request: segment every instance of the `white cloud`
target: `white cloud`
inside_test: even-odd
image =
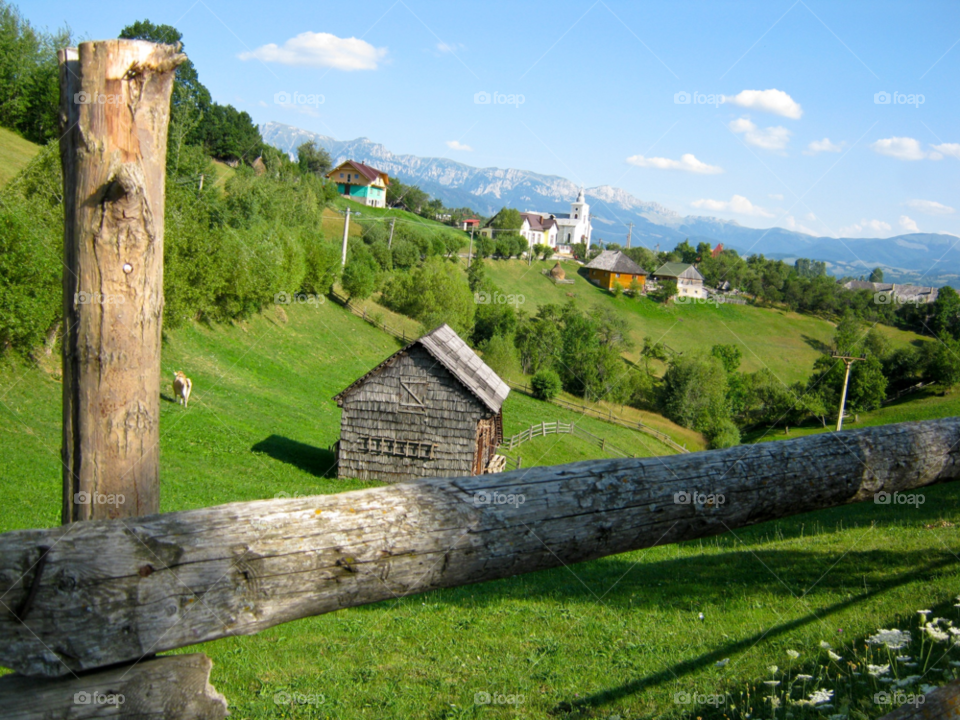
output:
[[[943,215],[955,213],[954,207],[947,206],[935,201],[916,199],[910,199],[906,204],[910,207],[919,212],[930,215]]]
[[[729,212],[743,215],[747,215],[761,217],[772,217],[772,214],[760,207],[752,204],[746,197],[739,195],[734,195],[730,201],[724,201],[709,199],[699,199],[690,203],[694,207],[707,210]]]
[[[815,155],[821,152],[841,152],[845,143],[841,143],[838,145],[829,140],[829,138],[824,138],[823,140],[810,142],[807,149],[803,154],[811,155]]]
[[[937,151],[945,155],[960,159],[960,143],[943,143],[945,144],[931,146]]]
[[[769,194],[768,197],[774,200],[782,201],[784,199],[784,195],[782,194]]]
[[[768,150],[782,150],[788,144],[791,133],[787,128],[781,126],[771,127],[761,130],[745,116],[730,122],[728,126],[731,131],[738,134],[742,133],[746,143]]]
[[[842,236],[852,236],[856,235],[867,236],[877,236],[877,233],[890,233],[892,229],[888,223],[876,219],[872,220],[862,219],[859,223],[855,223],[849,226],[839,228],[839,234]]]
[[[265,62],[274,62],[287,65],[321,67],[329,67],[345,71],[360,70],[374,70],[386,54],[387,48],[377,48],[362,40],[355,38],[340,38],[328,33],[304,32],[288,40],[281,46],[271,43],[260,47],[252,51],[239,54],[241,60],[258,59]]]
[[[706,164],[697,159],[693,154],[688,153],[682,155],[680,160],[656,157],[646,158],[641,155],[635,155],[627,158],[627,163],[640,167],[650,167],[660,169],[681,170],[698,174],[718,174],[723,172],[722,168]]]
[[[932,159],[939,159],[939,157],[934,157],[935,153],[929,155],[923,151],[918,140],[907,137],[890,137],[892,138],[880,139],[873,143],[870,147],[877,153],[898,159],[911,161],[923,159],[929,157]]]
[[[472,151],[473,148],[456,140],[452,140],[450,141],[446,141],[446,145],[450,148],[454,150],[465,151]]]
[[[436,44],[436,48],[439,52],[444,53],[455,53],[466,48],[462,43],[447,43],[442,41]]]
[[[901,215],[899,219],[899,225],[902,230],[909,232],[916,233],[920,232],[920,231],[915,221],[905,215]]]
[[[724,102],[748,108],[772,113],[793,119],[799,119],[802,115],[802,108],[786,92],[774,89],[762,90],[745,90],[734,96],[724,96]]]

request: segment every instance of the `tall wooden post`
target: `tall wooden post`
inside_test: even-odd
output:
[[[175,47],[131,40],[88,41],[60,52],[60,145],[64,187],[64,204],[63,475],[62,522],[111,517],[129,517],[159,512],[159,384],[163,283],[164,186],[169,104],[176,66],[186,58]]]
[[[833,354],[833,357],[843,360],[845,364],[845,374],[837,422],[836,430],[839,431],[842,429],[842,424],[849,379],[852,363],[856,361],[865,360],[865,356],[856,357]]]
[[[346,210],[343,230],[342,247],[342,266],[345,266],[347,254],[350,214],[351,212],[348,206]]]

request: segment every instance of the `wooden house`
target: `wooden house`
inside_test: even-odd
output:
[[[644,269],[620,251],[603,251],[592,261],[585,266],[589,281],[611,291],[615,283],[619,283],[623,289],[628,289],[634,280],[643,288],[648,274]]]
[[[386,189],[390,182],[387,173],[357,161],[347,160],[336,167],[325,176],[336,183],[339,195],[371,207],[386,207]]]
[[[682,263],[668,262],[659,267],[653,274],[654,280],[671,279],[677,281],[677,297],[707,298],[707,294],[703,284],[704,278],[694,265]]]
[[[450,327],[444,324],[389,357],[334,398],[342,409],[341,435],[338,447],[338,476],[342,478],[375,479],[392,482],[437,476],[460,476],[485,474],[503,437],[502,405],[510,389]]]

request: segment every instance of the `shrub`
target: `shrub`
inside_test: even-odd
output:
[[[531,385],[534,396],[540,400],[549,401],[558,396],[561,390],[562,386],[559,375],[551,369],[542,369],[533,376],[531,381]]]

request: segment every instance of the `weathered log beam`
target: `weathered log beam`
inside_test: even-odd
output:
[[[81,720],[100,717],[170,720],[220,720],[227,716],[227,701],[208,683],[212,662],[204,654],[189,654],[148,659],[133,665],[126,665],[67,678],[29,678],[19,675],[8,675],[0,678],[0,705],[4,718],[11,720]]]
[[[473,477],[430,479],[334,495],[240,503],[133,519],[97,520],[52,529],[15,531],[0,536],[0,601],[24,620],[0,612],[0,664],[28,675],[54,675],[139,659],[144,655],[233,635],[249,634],[296,619],[406,595],[506,577],[637,549],[714,535],[751,524],[874,498],[875,492],[901,492],[960,478],[960,418],[877,427],[670,457],[593,461]],[[695,493],[705,502],[677,502],[676,493]],[[49,548],[42,573],[36,573],[41,547]],[[35,586],[30,608],[19,608]]]

